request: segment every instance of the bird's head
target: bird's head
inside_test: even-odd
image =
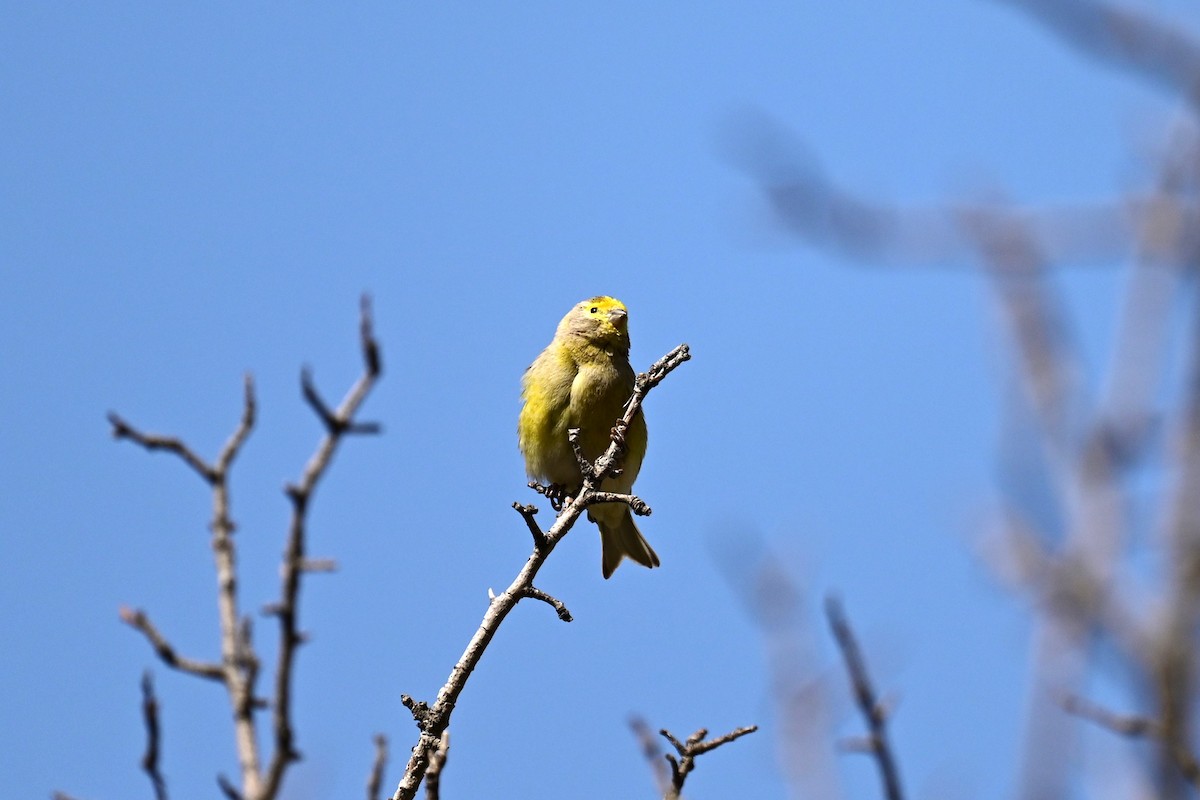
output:
[[[627,324],[628,313],[624,304],[615,298],[607,296],[596,296],[576,304],[559,325],[559,335],[578,337],[598,346],[608,349],[616,349],[627,354],[630,346]]]

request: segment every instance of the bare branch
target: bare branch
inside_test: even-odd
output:
[[[1119,735],[1131,738],[1151,737],[1162,741],[1175,765],[1186,780],[1196,789],[1200,789],[1200,760],[1186,748],[1175,746],[1167,737],[1167,731],[1161,723],[1146,717],[1134,715],[1121,715],[1076,695],[1070,695],[1062,699],[1062,705],[1065,711],[1088,721]]]
[[[499,627],[520,600],[529,597],[537,574],[554,548],[566,535],[584,512],[601,481],[619,467],[620,435],[614,431],[609,447],[596,462],[592,470],[584,473],[584,480],[576,498],[565,504],[555,522],[540,541],[531,524],[535,545],[533,552],[508,588],[492,599],[481,623],[431,706],[403,696],[402,701],[412,711],[420,733],[404,774],[393,796],[393,800],[413,800],[441,743],[442,733],[448,728],[454,707],[470,676]],[[648,373],[638,376],[633,394],[626,406],[623,416],[614,427],[627,426],[639,412],[647,393],[675,368],[691,357],[685,343],[677,347],[653,365]],[[529,525],[533,516],[516,507]]]
[[[565,622],[570,622],[574,620],[565,605],[562,601],[530,585],[523,590],[523,596],[529,598],[539,600],[548,604],[555,609],[560,619]]]
[[[258,664],[244,639],[238,608],[236,558],[233,534],[236,527],[230,515],[228,472],[238,452],[248,438],[255,421],[254,381],[247,375],[244,384],[244,408],[239,424],[223,448],[215,465],[209,466],[178,439],[141,434],[113,412],[109,416],[115,438],[128,438],[149,450],[164,449],[177,454],[206,480],[212,490],[211,546],[213,551],[218,583],[218,606],[221,640],[220,680],[224,683],[234,714],[235,741],[242,777],[243,792],[250,797],[259,799],[260,763],[254,719],[254,680]],[[141,612],[122,612],[122,619],[145,634],[165,663],[172,667],[208,678],[215,678],[214,665],[181,659]]]
[[[648,516],[652,514],[652,509],[645,502],[635,495],[610,492],[594,492],[589,497],[589,505],[613,502],[627,504],[635,515]]]
[[[159,768],[160,728],[158,713],[158,702],[154,692],[152,673],[148,670],[143,673],[141,684],[143,699],[142,704],[143,718],[147,733],[146,749],[142,761],[142,767],[151,781],[155,794],[156,800],[167,800],[168,796],[165,780]]]
[[[1152,720],[1145,717],[1129,715],[1120,715],[1076,695],[1068,695],[1060,701],[1063,709],[1068,713],[1089,721],[1120,735],[1129,737],[1158,736],[1161,732],[1158,725]]]
[[[572,428],[568,430],[568,441],[576,460],[580,470],[580,474],[586,475],[592,472],[594,468],[592,464],[587,458],[582,449],[580,441],[581,428]]]
[[[307,514],[314,491],[325,473],[342,438],[346,433],[367,432],[353,418],[381,374],[380,348],[374,337],[369,297],[362,298],[360,325],[364,372],[350,389],[336,410],[330,410],[313,387],[307,370],[302,372],[302,393],[326,426],[326,434],[307,463],[300,481],[285,487],[293,508],[281,569],[281,593],[272,610],[279,623],[279,644],[272,705],[273,752],[264,779],[263,797],[276,796],[288,765],[300,759],[301,755],[295,746],[291,715],[292,676],[297,648],[305,640],[298,626],[300,577],[321,563],[308,560],[306,554]]]
[[[533,538],[535,548],[542,549],[546,543],[545,535],[534,518],[538,511],[536,507],[532,505],[525,505],[514,502],[513,507],[522,517],[525,521]]]
[[[865,662],[838,598],[831,596],[826,599],[826,613],[836,641],[841,652],[850,677],[855,699],[868,726],[870,750],[878,765],[884,789],[885,797],[889,800],[904,800],[897,765],[887,737],[887,717],[869,679]]]
[[[382,734],[376,734],[373,739],[375,746],[375,753],[371,769],[369,773],[367,784],[367,800],[379,800],[382,781],[388,758],[388,745],[387,738]]]
[[[681,742],[666,729],[662,729],[658,732],[669,741],[678,753],[678,758],[668,753],[665,757],[671,768],[670,786],[664,794],[664,800],[679,800],[687,776],[695,767],[694,761],[696,757],[757,730],[757,725],[742,727],[721,736],[705,741],[708,731],[703,727]]]
[[[135,428],[114,412],[109,412],[107,417],[112,427],[112,434],[115,439],[128,439],[150,451],[164,450],[178,456],[210,484],[214,482],[216,471],[181,440],[175,437],[144,433]]]
[[[121,620],[142,633],[147,639],[165,665],[210,680],[223,681],[224,675],[222,667],[217,664],[195,660],[178,655],[174,648],[161,634],[143,611],[137,609],[121,608],[119,612]]]
[[[227,441],[218,457],[215,468],[215,472],[222,475],[226,474],[233,461],[248,437],[255,423],[256,409],[255,387],[252,375],[247,373],[244,378],[244,402],[243,413],[239,426]]]

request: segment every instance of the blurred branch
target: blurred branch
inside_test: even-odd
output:
[[[1143,13],[1092,0],[1002,0],[1007,4],[1021,9],[1069,44],[1090,57],[1164,87],[1188,103],[1195,104],[1200,97],[1200,42],[1180,31],[1177,26]]]
[[[659,740],[643,718],[635,715],[629,718],[629,724],[647,762],[650,766],[659,796],[665,796],[671,791],[672,783],[672,775],[667,763],[663,758],[663,753],[659,744]]]
[[[502,622],[521,600],[530,597],[546,600],[534,586],[534,579],[550,554],[584,512],[604,479],[620,467],[623,451],[620,443],[623,433],[639,410],[647,394],[671,372],[690,358],[688,346],[682,343],[636,378],[634,390],[621,419],[616,422],[608,448],[584,474],[583,482],[577,496],[564,505],[555,523],[543,535],[528,508],[514,503],[514,507],[522,516],[534,537],[534,550],[508,589],[492,598],[482,621],[432,705],[402,695],[402,701],[412,713],[420,733],[404,774],[393,796],[393,800],[412,800],[436,755],[458,699],[472,673]],[[560,618],[569,619],[563,616],[564,606],[560,611]]]
[[[1175,766],[1186,780],[1196,789],[1200,789],[1200,761],[1186,748],[1171,745],[1165,738],[1165,731],[1162,724],[1146,717],[1134,715],[1121,715],[1078,696],[1070,695],[1062,701],[1063,708],[1068,713],[1091,722],[1116,734],[1131,738],[1151,737],[1164,741]]]
[[[1200,283],[1193,278],[1192,328],[1186,344],[1189,349],[1182,400],[1172,429],[1175,482],[1167,499],[1167,545],[1170,564],[1164,621],[1156,636],[1157,648],[1152,657],[1151,674],[1158,699],[1164,753],[1159,757],[1163,767],[1162,779],[1170,790],[1170,769],[1179,762],[1178,753],[1192,753],[1192,732],[1197,694],[1197,632],[1200,628],[1200,511],[1197,507],[1197,493],[1200,488],[1200,337]]]
[[[1129,737],[1156,736],[1160,734],[1160,726],[1152,720],[1145,717],[1118,714],[1076,695],[1069,695],[1062,700],[1062,707],[1068,713],[1089,721],[1120,735]]]
[[[756,731],[759,726],[754,725],[735,729],[727,734],[704,741],[708,733],[707,729],[700,728],[682,743],[666,729],[662,729],[658,732],[669,741],[676,750],[679,758],[669,753],[664,756],[671,766],[670,786],[664,794],[664,800],[679,800],[687,776],[695,767],[694,762],[696,757]]]
[[[1185,120],[1171,130],[1155,185],[1148,191],[1072,207],[1004,207],[996,203],[935,203],[925,208],[890,204],[848,191],[829,178],[803,143],[766,115],[745,115],[732,138],[731,159],[755,179],[781,225],[806,242],[869,265],[981,266],[991,280],[1012,346],[1013,362],[1037,429],[1030,439],[1041,458],[1019,464],[1022,493],[1048,508],[1035,522],[1014,495],[1003,499],[1006,518],[1019,520],[1007,543],[1022,586],[1027,587],[1042,613],[1035,630],[1025,771],[1018,794],[1027,798],[1060,797],[1070,793],[1071,746],[1077,726],[1064,715],[1045,715],[1046,705],[1064,692],[1074,693],[1088,673],[1097,643],[1110,639],[1156,702],[1157,795],[1168,800],[1185,796],[1180,776],[1193,783],[1192,741],[1198,694],[1200,607],[1200,333],[1200,293],[1191,302],[1192,330],[1181,336],[1188,359],[1182,402],[1170,426],[1160,424],[1153,407],[1160,401],[1174,334],[1172,312],[1185,278],[1193,282],[1200,241],[1200,164],[1196,119],[1200,96],[1200,39],[1151,13],[1082,0],[1004,0],[1086,55],[1167,89],[1185,102]],[[1111,266],[1132,254],[1136,258],[1101,392],[1089,393],[1082,353],[1070,337],[1068,309],[1049,278],[1052,266],[1096,260]],[[1123,571],[1122,557],[1135,539],[1133,494],[1160,465],[1137,471],[1157,441],[1169,437],[1171,485],[1165,495],[1165,577],[1149,581],[1159,591],[1151,613],[1134,614],[1127,585],[1140,577],[1140,569]],[[1093,713],[1090,718],[1115,729],[1146,728],[1148,721]]]
[[[373,739],[375,747],[375,753],[371,769],[369,773],[367,784],[367,800],[379,800],[383,777],[388,758],[388,740],[383,734],[376,734]]]
[[[819,640],[807,602],[807,591],[786,566],[786,560],[767,546],[753,528],[740,527],[723,535],[714,559],[735,595],[745,603],[749,616],[762,633],[772,698],[777,708],[777,760],[790,788],[790,797],[835,799],[843,796],[835,754],[827,744],[833,733],[840,699],[832,688],[834,676],[821,663]]]
[[[877,696],[869,679],[865,662],[840,602],[836,597],[830,596],[826,600],[826,613],[833,633],[844,660],[856,701],[868,725],[869,734],[864,741],[862,749],[873,756],[877,763],[883,784],[885,796],[888,800],[904,800],[897,764],[889,743],[887,732],[887,710]]]
[[[146,749],[142,761],[142,767],[149,778],[154,789],[156,800],[167,800],[168,795],[164,778],[159,768],[160,734],[160,727],[158,713],[158,702],[154,692],[153,679],[150,671],[146,670],[143,674],[141,685],[143,698],[142,703],[143,717],[147,733]]]

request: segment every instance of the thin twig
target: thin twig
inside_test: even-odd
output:
[[[645,502],[635,495],[610,492],[594,492],[589,497],[588,505],[604,503],[622,503],[629,506],[633,513],[640,516],[648,516],[652,514],[652,509]]]
[[[1120,715],[1094,703],[1076,695],[1068,695],[1060,701],[1063,709],[1068,713],[1091,722],[1120,735],[1135,738],[1146,736],[1157,736],[1161,734],[1161,727],[1155,721],[1145,717],[1133,715]]]
[[[545,560],[585,511],[602,480],[620,467],[618,435],[614,434],[606,452],[596,461],[593,470],[585,474],[577,497],[566,503],[554,524],[544,535],[544,542],[538,543],[536,535],[534,550],[510,586],[491,601],[481,623],[431,706],[407,698],[406,707],[410,707],[420,732],[403,776],[393,796],[393,800],[413,800],[441,742],[441,735],[448,727],[453,709],[471,674],[503,621],[521,599],[525,598]],[[647,393],[690,356],[687,344],[681,344],[654,364],[649,371],[637,377],[634,392],[616,426],[628,426],[639,411]],[[528,525],[531,518],[523,513]]]
[[[142,767],[151,781],[155,794],[156,800],[167,800],[168,796],[165,780],[159,768],[160,738],[160,727],[158,713],[158,703],[154,690],[152,673],[148,670],[143,673],[141,684],[143,698],[142,703],[143,718],[147,734],[146,748],[142,761]]]
[[[1163,743],[1175,765],[1186,780],[1196,789],[1200,789],[1200,760],[1186,748],[1173,745],[1167,738],[1167,732],[1161,722],[1139,715],[1121,715],[1077,695],[1069,695],[1061,700],[1062,708],[1068,713],[1091,722],[1116,734],[1131,738],[1153,738]]]
[[[536,507],[532,505],[526,505],[515,502],[511,505],[522,517],[525,521],[529,529],[534,541],[535,548],[540,549],[545,545],[545,535],[534,518],[538,511]]]
[[[563,602],[549,594],[532,586],[529,586],[523,590],[524,597],[539,600],[548,604],[555,609],[560,619],[565,622],[572,622],[573,618]]]
[[[148,640],[163,663],[172,668],[207,679],[219,681],[224,681],[224,672],[221,665],[180,656],[173,647],[157,629],[142,610],[122,607],[119,612],[121,620],[142,633]]]
[[[696,768],[694,762],[696,757],[757,730],[757,725],[738,728],[721,736],[705,741],[704,738],[708,733],[707,729],[700,728],[682,743],[666,729],[662,729],[658,732],[669,741],[678,753],[678,757],[668,753],[664,756],[671,768],[670,785],[664,793],[664,800],[679,800],[687,775]]]
[[[884,789],[885,797],[889,800],[904,800],[897,764],[889,743],[887,732],[887,715],[870,682],[865,663],[855,637],[838,599],[830,595],[826,600],[826,611],[829,622],[849,674],[856,701],[867,723],[869,732],[869,751],[874,757],[878,765]]]
[[[373,739],[375,747],[374,759],[368,776],[367,787],[367,800],[379,800],[382,781],[388,758],[388,745],[387,738],[382,734],[376,734]]]
[[[313,493],[328,467],[343,436],[348,433],[366,432],[367,427],[378,431],[378,426],[361,426],[352,419],[381,374],[380,348],[374,336],[369,296],[364,295],[361,304],[360,342],[365,369],[335,411],[331,411],[317,391],[307,370],[302,372],[302,387],[304,396],[326,427],[326,434],[309,460],[299,482],[285,487],[292,504],[292,515],[281,570],[281,597],[270,609],[279,623],[279,644],[272,707],[273,752],[264,779],[264,797],[274,797],[277,793],[288,765],[301,759],[301,755],[296,748],[291,716],[292,677],[297,649],[304,639],[298,625],[300,583],[304,572],[313,571],[314,563],[306,558],[307,513]]]
[[[159,450],[167,451],[178,456],[207,482],[211,484],[215,481],[216,470],[195,453],[191,448],[178,438],[155,434],[144,433],[132,426],[115,412],[109,412],[107,418],[112,426],[112,436],[116,439],[127,439],[152,452]]]

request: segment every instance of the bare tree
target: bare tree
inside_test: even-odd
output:
[[[380,350],[374,337],[369,300],[362,298],[360,333],[364,370],[338,407],[332,410],[320,396],[307,369],[302,372],[302,393],[327,430],[305,467],[299,481],[285,488],[293,507],[280,572],[280,598],[262,611],[277,620],[279,642],[270,699],[262,698],[256,690],[262,662],[255,647],[251,617],[242,613],[229,485],[229,471],[256,423],[256,400],[252,378],[245,378],[243,416],[215,460],[210,463],[179,438],[143,432],[115,413],[108,414],[114,437],[137,444],[150,451],[164,451],[175,455],[200,476],[212,493],[211,543],[216,571],[221,652],[218,660],[204,660],[182,655],[142,610],[122,608],[121,619],[144,636],[161,661],[170,668],[223,685],[233,712],[235,746],[241,774],[237,783],[220,774],[217,779],[222,792],[232,800],[272,800],[279,795],[288,766],[300,759],[292,717],[292,696],[295,659],[304,637],[299,625],[299,598],[302,579],[308,573],[332,571],[334,561],[310,558],[307,553],[307,517],[313,492],[329,467],[334,453],[346,434],[378,433],[379,425],[357,422],[354,416],[381,374]],[[159,800],[167,798],[166,784],[158,763],[160,728],[152,682],[148,672],[143,680],[143,712],[149,740],[143,764]],[[269,709],[272,747],[268,756],[260,752],[258,736],[260,716]]]

